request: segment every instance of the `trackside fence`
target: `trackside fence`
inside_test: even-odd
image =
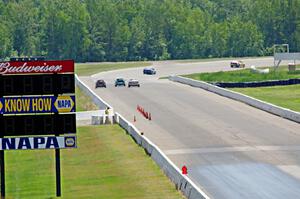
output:
[[[115,113],[116,120],[127,132],[135,141],[139,145],[144,148],[146,152],[159,166],[163,171],[175,185],[177,189],[181,191],[188,199],[209,199],[209,197],[199,188],[186,176],[181,174],[181,172],[173,162],[171,162],[169,158],[154,144],[147,138],[143,136],[139,130],[122,116],[118,113]]]

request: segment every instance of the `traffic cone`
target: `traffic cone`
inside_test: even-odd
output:
[[[146,112],[146,116],[145,116],[147,120],[148,118],[148,112]]]
[[[149,118],[147,119],[152,120],[151,115],[151,113],[149,113]]]
[[[187,175],[188,174],[188,170],[186,166],[184,165],[182,168],[182,174]]]

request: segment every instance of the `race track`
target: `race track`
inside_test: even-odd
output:
[[[120,113],[132,122],[135,115],[137,120],[135,124],[148,138],[161,148],[170,159],[180,168],[186,164],[188,168],[188,176],[212,198],[228,198],[232,199],[247,198],[251,199],[256,198],[299,198],[300,194],[300,131],[299,124],[276,116],[241,103],[204,90],[157,78],[175,74],[187,74],[197,72],[227,70],[231,70],[228,65],[230,61],[219,61],[192,63],[164,62],[155,62],[154,66],[157,70],[157,76],[142,75],[142,68],[106,72],[87,77],[79,77],[102,98],[115,108],[113,109]],[[114,87],[114,81],[116,77],[133,78],[140,79],[141,88]],[[273,65],[273,58],[258,58],[256,59],[244,59],[247,67],[251,65],[262,66]],[[137,104],[141,106],[147,111],[151,112],[152,120],[148,121],[136,111]],[[103,79],[107,82],[108,88],[102,88],[94,89],[96,79]]]

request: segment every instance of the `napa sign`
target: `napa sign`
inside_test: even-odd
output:
[[[75,96],[64,95],[62,96],[43,96],[35,97],[37,96],[31,97],[6,97],[0,98],[0,114],[14,114],[23,113],[21,114],[28,113],[57,113],[74,112],[75,110]]]
[[[72,148],[76,148],[76,136],[51,136],[49,137],[24,137],[4,138],[0,138],[0,150],[20,150],[39,149],[55,149]]]

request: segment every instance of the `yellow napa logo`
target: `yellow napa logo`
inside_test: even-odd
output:
[[[0,102],[0,111],[2,112],[3,105],[1,101]]]
[[[72,96],[58,96],[54,104],[59,113],[64,112],[71,112],[71,111],[75,104],[71,97]]]

